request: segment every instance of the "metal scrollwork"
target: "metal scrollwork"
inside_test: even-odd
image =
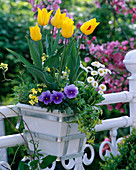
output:
[[[94,149],[91,145],[87,144],[86,144],[84,149],[89,148],[91,152],[91,158],[89,160],[87,157],[87,153],[84,154],[83,158],[83,162],[85,165],[89,165],[93,162],[95,154]]]
[[[113,148],[111,143],[109,141],[105,141],[101,143],[99,150],[99,155],[102,160],[105,161],[105,159],[104,157],[105,156],[108,157],[106,156],[110,157],[110,153],[113,152]],[[103,155],[102,151],[106,143],[107,144],[108,144],[110,148],[111,152],[108,150],[107,149],[105,155],[103,156]]]
[[[11,169],[10,165],[6,162],[4,161],[0,161],[0,166],[5,168],[11,170]]]
[[[91,156],[88,160],[87,153],[84,153],[83,157],[74,158],[76,159],[74,160],[75,159],[70,159],[68,164],[65,163],[65,161],[61,161],[64,168],[69,170],[73,168],[74,166],[74,170],[80,170],[78,169],[83,170],[85,170],[83,166],[83,162],[85,165],[89,165],[93,162],[95,153],[94,150],[94,149],[91,145],[87,144],[86,144],[84,148],[84,150],[87,148],[89,148],[91,152]]]
[[[64,168],[68,170],[73,168],[75,165],[75,161],[73,159],[69,159],[69,161],[67,165],[65,161],[61,161],[62,164]]]

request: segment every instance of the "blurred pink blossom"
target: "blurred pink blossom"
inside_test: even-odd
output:
[[[90,60],[90,57],[85,57],[84,60],[87,64]]]

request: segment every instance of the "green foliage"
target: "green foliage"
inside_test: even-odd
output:
[[[56,156],[49,155],[44,157],[44,155],[40,153],[42,151],[39,149],[38,148],[39,145],[35,143],[34,146],[35,144],[35,154],[32,155],[31,160],[30,158],[25,156],[23,160],[20,161],[19,166],[19,170],[24,170],[35,169],[39,170],[47,168],[50,164],[54,162],[57,158]]]
[[[0,63],[3,62],[8,64],[9,68],[5,78],[14,80],[19,70],[23,70],[23,67],[19,64],[19,60],[7,51],[6,48],[14,49],[14,50],[27,58],[26,53],[28,50],[28,48],[26,40],[24,36],[28,34],[28,30],[29,26],[35,21],[32,19],[30,19],[30,15],[32,15],[32,13],[30,7],[27,2],[24,2],[18,1],[18,3],[9,0],[3,1],[5,0],[1,0],[0,3],[1,8],[0,9]],[[15,81],[9,82],[10,81],[5,82],[3,81],[2,83],[3,77],[1,70],[0,71],[0,82],[1,86],[0,91],[0,101],[2,100],[2,96],[5,96],[10,93],[11,95],[11,88],[15,85]]]
[[[118,144],[118,146],[120,154],[117,156],[113,156],[112,153],[110,158],[108,158],[107,156],[105,164],[100,163],[101,167],[101,169],[106,170],[110,169],[111,170],[125,170],[136,169],[136,130],[134,127],[131,133],[132,134],[124,138],[124,140]]]
[[[18,103],[19,102],[28,104],[29,99],[29,95],[31,91],[31,89],[38,87],[36,85],[36,84],[31,83],[27,82],[24,84],[24,83],[17,85],[19,86],[14,86],[13,90],[14,92],[13,96],[15,104],[16,103]]]

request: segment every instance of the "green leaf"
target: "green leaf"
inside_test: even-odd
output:
[[[50,68],[55,67],[53,68],[58,68],[59,66],[59,58],[63,50],[64,46],[62,46],[57,52],[56,54],[52,56],[47,58],[47,60],[45,60],[44,64],[45,68],[47,66]]]
[[[40,41],[37,41],[38,45],[38,51],[40,55],[41,58],[43,55],[43,49],[42,40],[38,40]]]
[[[62,67],[63,65],[62,70],[64,70],[70,56],[71,51],[74,43],[75,37],[71,40],[71,41],[69,45],[67,46],[65,50],[64,57],[62,65]]]
[[[71,57],[69,58],[69,62],[68,66],[70,69],[70,74],[69,78],[71,83],[73,83],[75,80],[76,79],[78,70],[80,66],[80,58],[81,57],[77,56],[77,49],[75,44],[73,44],[71,52]]]
[[[38,165],[39,160],[34,160],[30,162],[30,166],[35,169],[39,166]]]
[[[20,161],[19,164],[19,170],[29,170],[29,166],[23,161]]]
[[[36,67],[32,66],[33,67],[27,66],[26,67],[32,71],[33,71],[33,75],[34,74],[40,79],[41,79],[42,82],[47,85],[50,90],[52,89],[56,89],[56,84],[57,83],[53,82],[53,78],[46,72],[42,72],[42,70],[41,70]]]
[[[67,109],[66,107],[66,112],[69,116],[70,115],[74,112],[73,111],[69,106]]]
[[[42,159],[42,163],[40,165],[41,168],[43,169],[48,167],[49,165],[50,164],[54,162],[57,158],[58,157],[54,156],[49,155],[47,156]]]
[[[54,54],[58,46],[60,34],[60,29],[58,29],[58,31],[57,36],[53,45],[53,54]]]
[[[48,56],[51,56],[51,42],[50,44],[51,40],[49,39],[49,35],[46,35],[46,51]]]
[[[21,62],[22,62],[26,65],[31,66],[32,64],[19,54],[9,49],[6,50],[8,51],[18,58],[19,58]]]
[[[40,42],[38,47],[38,42],[33,42],[31,39],[30,41],[27,37],[27,41],[29,46],[30,54],[34,64],[38,67],[42,69],[42,63],[41,59],[42,55],[39,54],[41,53],[39,50],[39,53],[37,48],[40,46]],[[42,48],[41,46],[40,48]]]

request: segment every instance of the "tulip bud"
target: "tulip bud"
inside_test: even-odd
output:
[[[62,15],[60,10],[59,7],[55,14],[55,16],[51,19],[51,23],[54,27],[59,28],[63,27],[62,26],[62,24],[66,16],[66,13],[63,14]]]
[[[42,11],[39,7],[38,9],[38,15],[37,20],[38,24],[44,26],[48,24],[49,22],[50,16],[53,11],[52,9],[49,13],[47,13],[47,9],[45,8],[43,8]]]
[[[34,27],[30,27],[30,35],[32,40],[37,41],[41,40],[42,36],[40,32],[40,29],[36,23],[36,26]]]
[[[73,27],[74,21],[71,21],[73,20],[68,17],[67,16],[63,22],[62,26],[61,33],[64,38],[69,38],[73,35],[74,31],[74,25]]]
[[[100,22],[96,22],[96,18],[92,19],[91,20],[84,23],[80,28],[81,31],[86,35],[90,35],[92,32],[93,34],[93,32],[97,25],[99,25]]]

